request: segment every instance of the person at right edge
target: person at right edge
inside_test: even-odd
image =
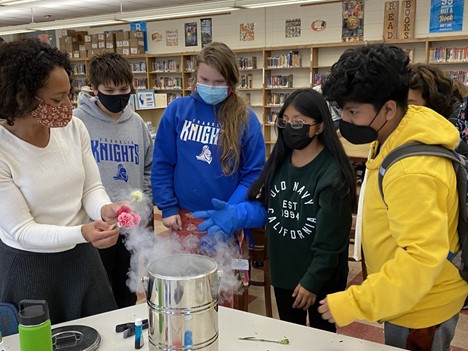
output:
[[[459,245],[457,229],[458,215],[458,198],[455,172],[450,161],[441,157],[429,156],[417,156],[402,159],[387,171],[383,184],[386,206],[378,189],[378,172],[383,159],[393,150],[401,145],[416,141],[427,144],[439,144],[453,150],[459,144],[459,133],[449,121],[427,107],[408,105],[410,73],[408,56],[401,48],[382,44],[372,44],[346,50],[332,67],[331,72],[323,87],[324,97],[337,102],[343,111],[340,129],[342,136],[354,144],[372,143],[367,164],[367,184],[359,196],[364,196],[362,220],[362,245],[369,277],[360,285],[353,285],[345,291],[330,294],[320,302],[319,311],[323,318],[340,326],[345,326],[357,320],[384,322],[385,344],[411,350],[426,351],[450,350],[460,312],[468,292],[468,285],[462,278],[457,269],[447,258],[449,252],[457,252]]]

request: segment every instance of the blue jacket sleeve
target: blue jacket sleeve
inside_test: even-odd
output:
[[[165,218],[173,215],[178,214],[178,202],[174,192],[174,182],[173,184],[174,173],[177,157],[177,149],[176,145],[177,141],[176,120],[176,104],[172,103],[166,108],[157,131],[154,146],[153,160],[151,176],[153,200],[155,204],[162,212],[162,217]]]

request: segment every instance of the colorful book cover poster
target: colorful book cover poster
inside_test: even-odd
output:
[[[302,19],[299,18],[295,19],[287,19],[285,22],[285,38],[291,38],[300,37],[301,35],[301,20]]]
[[[359,42],[363,41],[364,37],[364,0],[343,0],[342,5],[342,42]]]
[[[196,46],[198,45],[197,36],[197,22],[190,22],[184,24],[185,30],[185,46],[187,47],[192,46]]]
[[[208,44],[212,42],[212,19],[210,18],[203,18],[205,19],[200,19],[200,23],[201,41],[202,48]]]
[[[462,31],[463,22],[464,0],[431,0],[430,25],[430,33],[441,32],[447,32]]]
[[[254,23],[244,23],[240,24],[240,41],[253,41],[254,39]]]
[[[167,30],[166,33],[166,46],[178,46],[178,30]]]

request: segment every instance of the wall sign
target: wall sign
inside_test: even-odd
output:
[[[462,31],[463,24],[463,20],[464,0],[431,0],[430,27],[430,33],[439,32],[447,32]]]

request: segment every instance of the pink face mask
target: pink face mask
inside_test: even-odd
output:
[[[43,126],[53,128],[65,127],[70,121],[72,117],[72,105],[65,105],[55,106],[48,103],[38,98],[40,102],[37,108],[31,112],[31,116],[36,120],[36,122]]]

